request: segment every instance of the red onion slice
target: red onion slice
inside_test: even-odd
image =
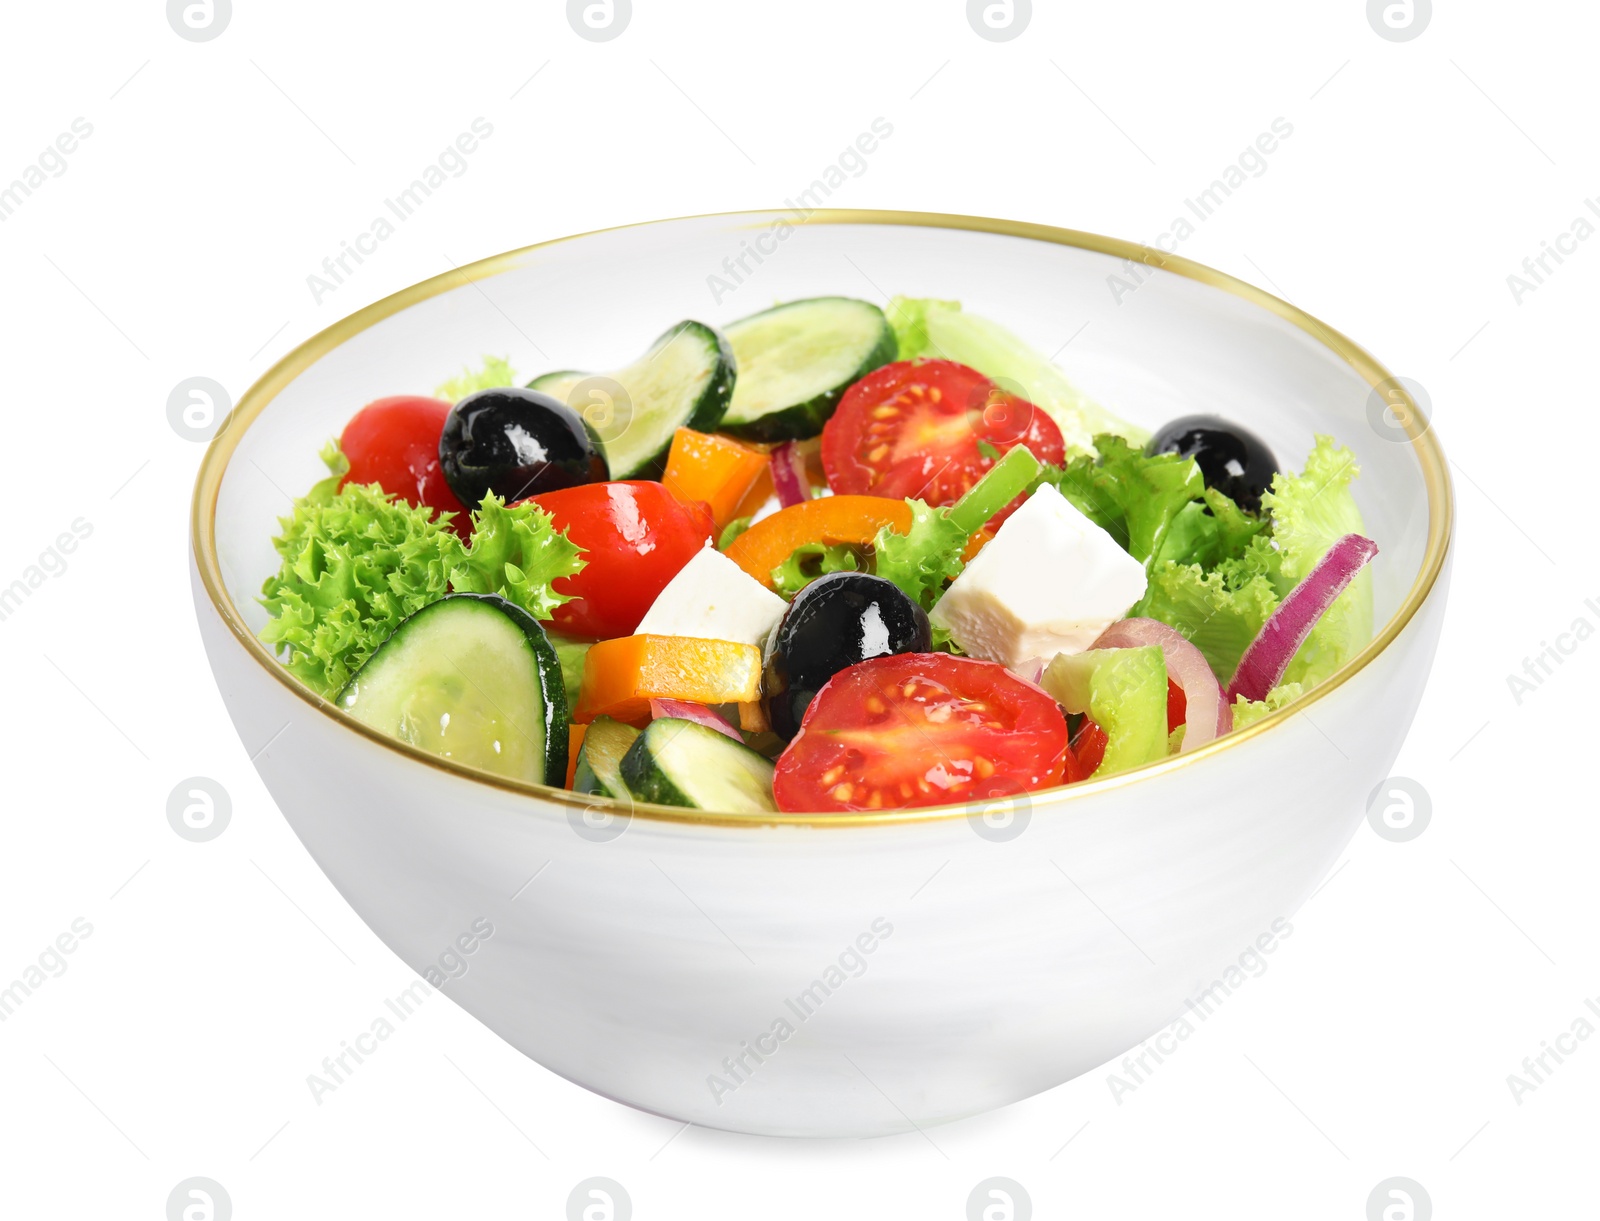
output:
[[[694,722],[722,733],[743,745],[743,740],[737,731],[725,720],[705,705],[674,699],[651,699],[650,704],[652,719],[667,718],[681,719]]]
[[[1194,644],[1169,625],[1147,618],[1129,618],[1114,623],[1097,638],[1091,647],[1095,649],[1153,646],[1161,647],[1169,676],[1183,691],[1187,702],[1186,725],[1180,753],[1188,752],[1230,731],[1232,727],[1231,703],[1224,698],[1221,686],[1202,653]]]
[[[1227,690],[1229,705],[1239,696],[1255,701],[1263,700],[1271,689],[1281,682],[1289,664],[1318,621],[1364,566],[1379,552],[1374,541],[1354,533],[1341,537],[1293,590],[1286,596],[1245,651]]]
[[[780,443],[769,456],[775,491],[781,506],[786,508],[809,500],[809,485],[806,473],[805,457],[794,441]]]

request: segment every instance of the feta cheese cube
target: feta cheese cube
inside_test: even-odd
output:
[[[636,629],[636,634],[652,634],[729,641],[762,647],[787,608],[788,604],[708,543],[676,574],[658,596]]]
[[[1147,584],[1143,565],[1050,485],[1042,485],[999,529],[995,536],[961,572],[929,614],[933,625],[944,627],[967,654],[1019,669],[1060,654],[1086,651],[1098,635],[1142,597]]]

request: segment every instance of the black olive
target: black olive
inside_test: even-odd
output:
[[[770,642],[766,670],[769,716],[775,733],[786,740],[794,737],[808,705],[819,689],[838,671],[874,656],[931,651],[931,628],[925,611],[890,581],[865,573],[841,572],[825,575],[801,590],[787,610]]]
[[[1193,459],[1199,467],[1205,484],[1229,496],[1241,508],[1251,512],[1260,511],[1262,493],[1270,489],[1272,479],[1278,468],[1274,455],[1264,442],[1249,430],[1216,416],[1194,415],[1172,421],[1159,430],[1146,445],[1146,454],[1176,453]]]
[[[598,441],[580,415],[561,401],[545,393],[517,387],[483,389],[460,400],[448,414],[439,443],[440,465],[451,490],[468,509],[476,509],[486,494],[493,492],[508,503],[536,494],[607,479],[609,470]]]

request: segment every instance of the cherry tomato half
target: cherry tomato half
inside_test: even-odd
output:
[[[935,506],[954,504],[992,466],[996,457],[1021,443],[1043,462],[1058,464],[1064,459],[1064,441],[1057,425],[1045,412],[972,368],[947,360],[900,361],[879,368],[851,386],[822,431],[822,461],[830,487],[838,494],[871,494],[894,498],[918,497]],[[996,526],[1025,499],[1021,495],[990,522]]]
[[[605,638],[631,635],[661,590],[714,535],[714,525],[702,506],[685,506],[660,483],[647,481],[614,481],[572,487],[527,498],[551,514],[557,531],[565,529],[570,540],[583,547],[586,566],[579,574],[555,581],[554,591],[575,597],[555,610],[552,621],[557,629],[579,636]]]
[[[1067,726],[1058,705],[1047,693],[995,663],[937,653],[888,655],[849,666],[831,678],[811,701],[798,734],[778,760],[773,784],[780,810],[834,812],[902,808],[1002,798],[1059,783],[1063,778],[1067,745]]]
[[[1085,717],[1071,743],[1071,752],[1075,758],[1080,778],[1090,778],[1101,764],[1108,741],[1105,731],[1091,718]]]
[[[351,466],[341,485],[378,483],[384,491],[413,505],[457,513],[453,525],[464,538],[471,530],[470,517],[446,482],[438,460],[439,441],[451,403],[421,396],[394,396],[377,399],[362,409],[346,424],[339,443]]]
[[[1169,734],[1186,721],[1187,701],[1185,691],[1176,683],[1169,679],[1169,687],[1167,701],[1167,725]]]

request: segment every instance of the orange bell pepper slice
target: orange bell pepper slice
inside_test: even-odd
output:
[[[995,537],[995,531],[985,525],[970,536],[961,556],[963,562],[969,562]]]
[[[842,495],[812,499],[781,510],[753,525],[729,545],[725,554],[756,580],[771,589],[773,569],[784,562],[797,547],[809,543],[869,545],[884,525],[904,534],[911,526],[911,511],[904,500],[866,495]]]
[[[651,698],[676,699],[705,704],[750,703],[759,699],[762,664],[761,651],[754,646],[736,642],[646,634],[601,641],[591,647],[585,657],[583,678],[573,720],[586,725],[600,715],[641,726],[649,720]]]
[[[706,503],[719,531],[739,517],[754,512],[773,492],[768,449],[741,442],[729,437],[679,427],[674,434],[662,482],[681,500]]]
[[[587,724],[569,723],[569,740],[567,773],[565,785],[568,790],[573,788],[578,757],[587,729]]]

